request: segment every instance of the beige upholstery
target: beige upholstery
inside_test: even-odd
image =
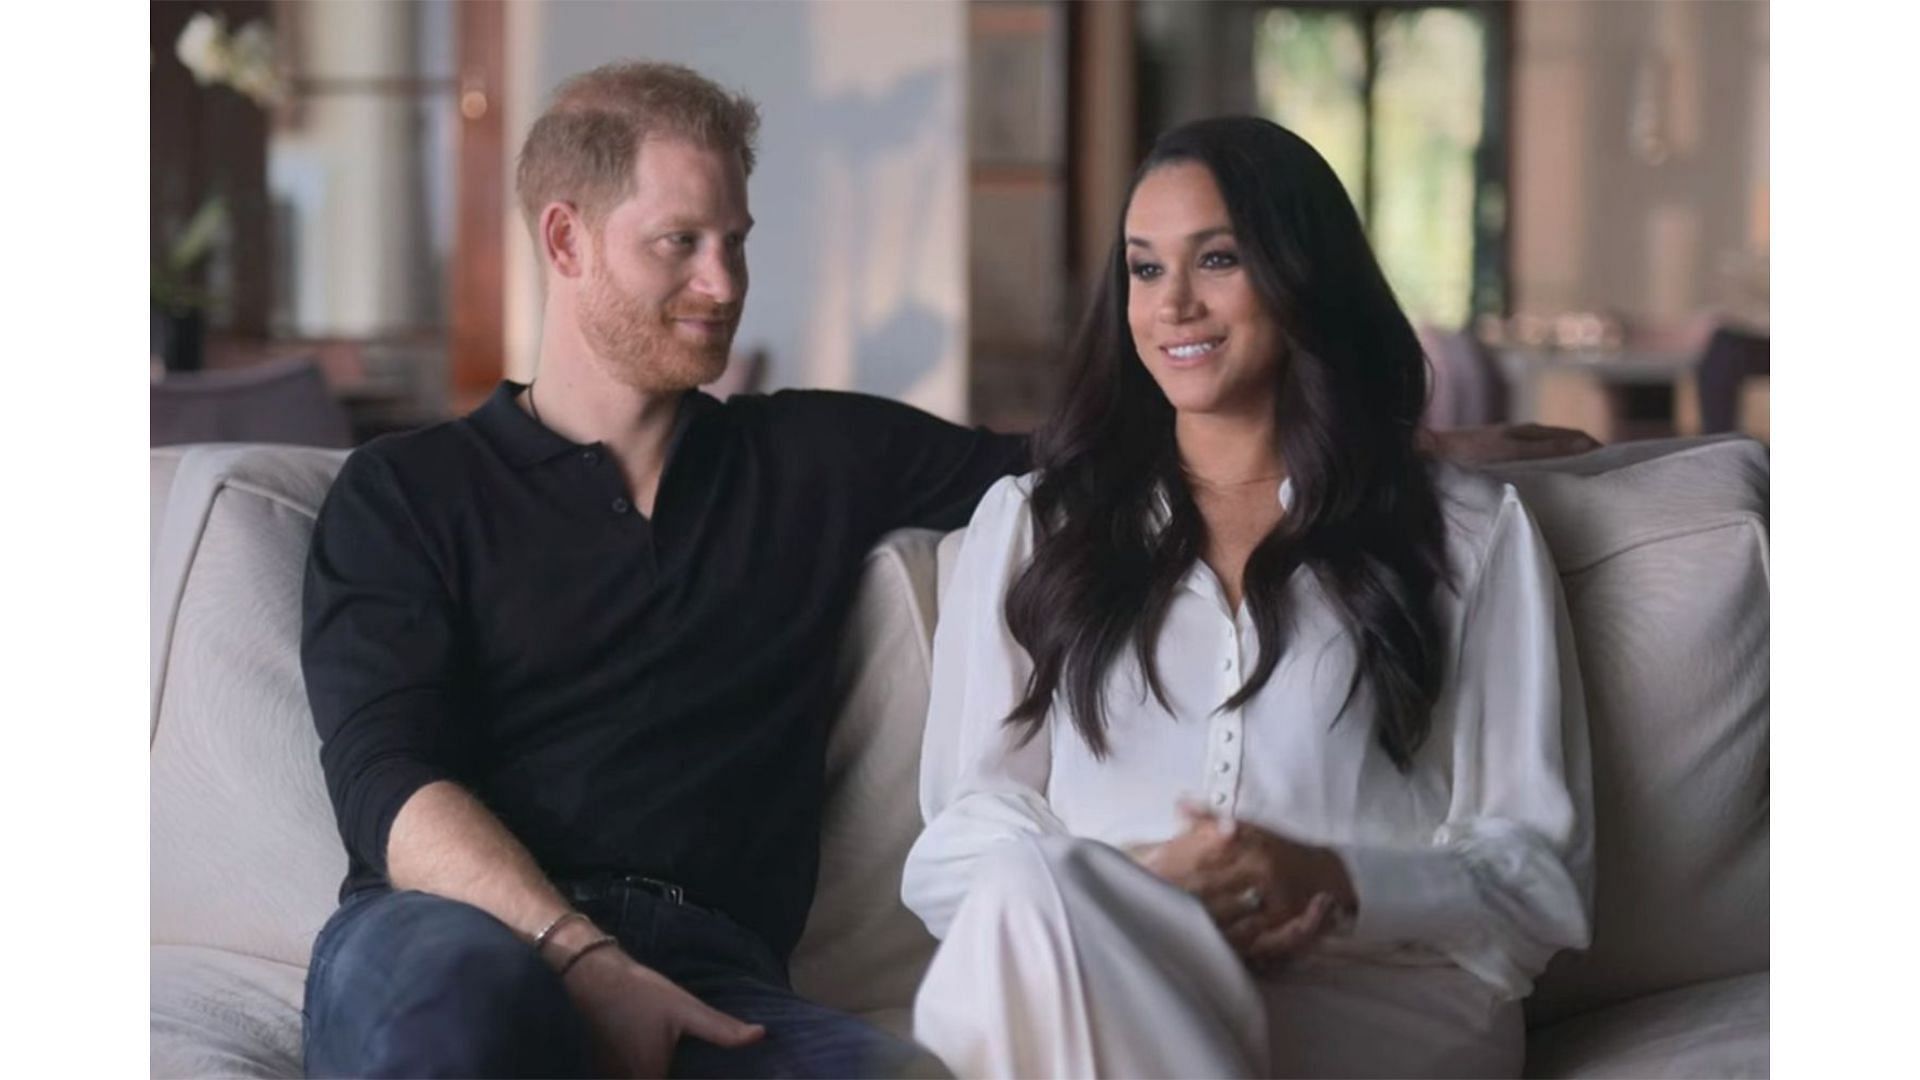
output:
[[[289,1077],[301,1075],[301,1006],[306,968],[214,948],[155,944],[151,951],[151,1066],[153,1075],[164,1077]]]
[[[932,955],[934,941],[899,899],[904,856],[921,829],[916,797],[921,725],[901,718],[923,714],[929,690],[930,648],[936,600],[928,572],[939,533],[902,530],[869,556],[840,660],[839,681],[844,699],[828,747],[827,785],[831,795],[824,814],[820,879],[809,920],[791,963],[796,989],[827,1004],[863,1015],[903,1035],[909,1030],[911,997]]]
[[[1547,1078],[1767,1077],[1769,1070],[1769,974],[1761,972],[1661,992],[1588,1013],[1536,1031],[1530,1035],[1529,1068],[1532,1075]]]
[[[1596,939],[1587,954],[1559,956],[1529,1004],[1536,1023],[1659,989],[1768,968],[1769,789],[1768,784],[1769,654],[1766,454],[1754,441],[1736,438],[1684,444],[1684,449],[1636,462],[1649,448],[1634,446],[1590,456],[1589,469],[1612,453],[1626,463],[1587,476],[1524,467],[1506,470],[1541,523],[1562,572],[1587,692],[1595,761],[1596,837]]]
[[[1617,448],[1566,462],[1505,470],[1537,513],[1563,571],[1594,720],[1599,886],[1596,946],[1584,957],[1562,958],[1541,982],[1528,1068],[1541,1076],[1764,1075],[1766,1070],[1767,864],[1766,457],[1757,444],[1740,439]],[[343,455],[293,447],[235,446],[153,451],[152,1068],[155,1075],[298,1075],[302,967],[346,865],[322,785],[297,659],[300,580],[311,517]],[[797,986],[822,1000],[905,1031],[912,992],[933,944],[897,897],[901,862],[920,826],[915,783],[937,593],[955,542],[924,531],[894,534],[868,559],[838,670],[844,698],[831,744],[820,890],[793,964]]]
[[[318,741],[309,717],[298,659],[301,579],[313,515],[342,454],[322,451],[260,453],[221,449],[189,453],[174,476],[153,572],[153,725],[151,737],[151,934],[153,943],[206,946],[305,967],[313,936],[330,912],[347,865],[318,765]]]

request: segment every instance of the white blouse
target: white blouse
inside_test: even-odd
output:
[[[943,939],[981,854],[1024,833],[1069,834],[1119,846],[1170,839],[1183,828],[1176,800],[1199,798],[1218,812],[1339,853],[1360,902],[1356,921],[1320,948],[1395,963],[1454,963],[1510,997],[1523,997],[1554,951],[1588,943],[1591,893],[1591,802],[1585,708],[1558,578],[1541,534],[1512,487],[1451,465],[1434,466],[1456,586],[1438,590],[1446,679],[1411,773],[1399,773],[1375,740],[1366,685],[1335,724],[1357,657],[1346,630],[1309,570],[1291,580],[1297,612],[1292,643],[1265,686],[1240,710],[1220,711],[1258,659],[1258,637],[1244,604],[1236,618],[1210,568],[1198,561],[1177,590],[1159,638],[1157,658],[1172,716],[1149,694],[1131,649],[1116,663],[1108,681],[1109,757],[1098,761],[1068,719],[1062,693],[1044,731],[1021,748],[1003,720],[1023,694],[1032,663],[1006,627],[1003,598],[1032,553],[1031,476],[1004,479],[985,496],[968,527],[938,623],[920,789],[926,827],[904,867],[903,900]]]

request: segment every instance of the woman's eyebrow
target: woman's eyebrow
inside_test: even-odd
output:
[[[1195,243],[1202,242],[1213,237],[1223,235],[1231,236],[1232,232],[1231,226],[1221,225],[1211,227],[1197,231],[1189,235],[1186,239]],[[1144,238],[1137,236],[1128,236],[1126,240],[1127,246],[1132,247],[1152,248],[1151,242]]]

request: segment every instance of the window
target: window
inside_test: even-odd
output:
[[[1432,3],[1315,3],[1271,5],[1255,19],[1253,70],[1256,100],[1263,114],[1299,133],[1323,153],[1347,187],[1400,301],[1414,321],[1461,329],[1480,313],[1504,314],[1506,303],[1506,226],[1504,121],[1507,14],[1499,5]]]

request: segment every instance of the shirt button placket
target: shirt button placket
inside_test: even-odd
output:
[[[1238,733],[1242,714],[1236,709],[1217,716],[1214,725],[1217,735],[1210,754],[1208,785],[1211,789],[1210,802],[1216,810],[1231,812],[1236,800],[1240,758]],[[1223,700],[1238,691],[1238,635],[1230,629],[1224,641],[1220,683]]]

